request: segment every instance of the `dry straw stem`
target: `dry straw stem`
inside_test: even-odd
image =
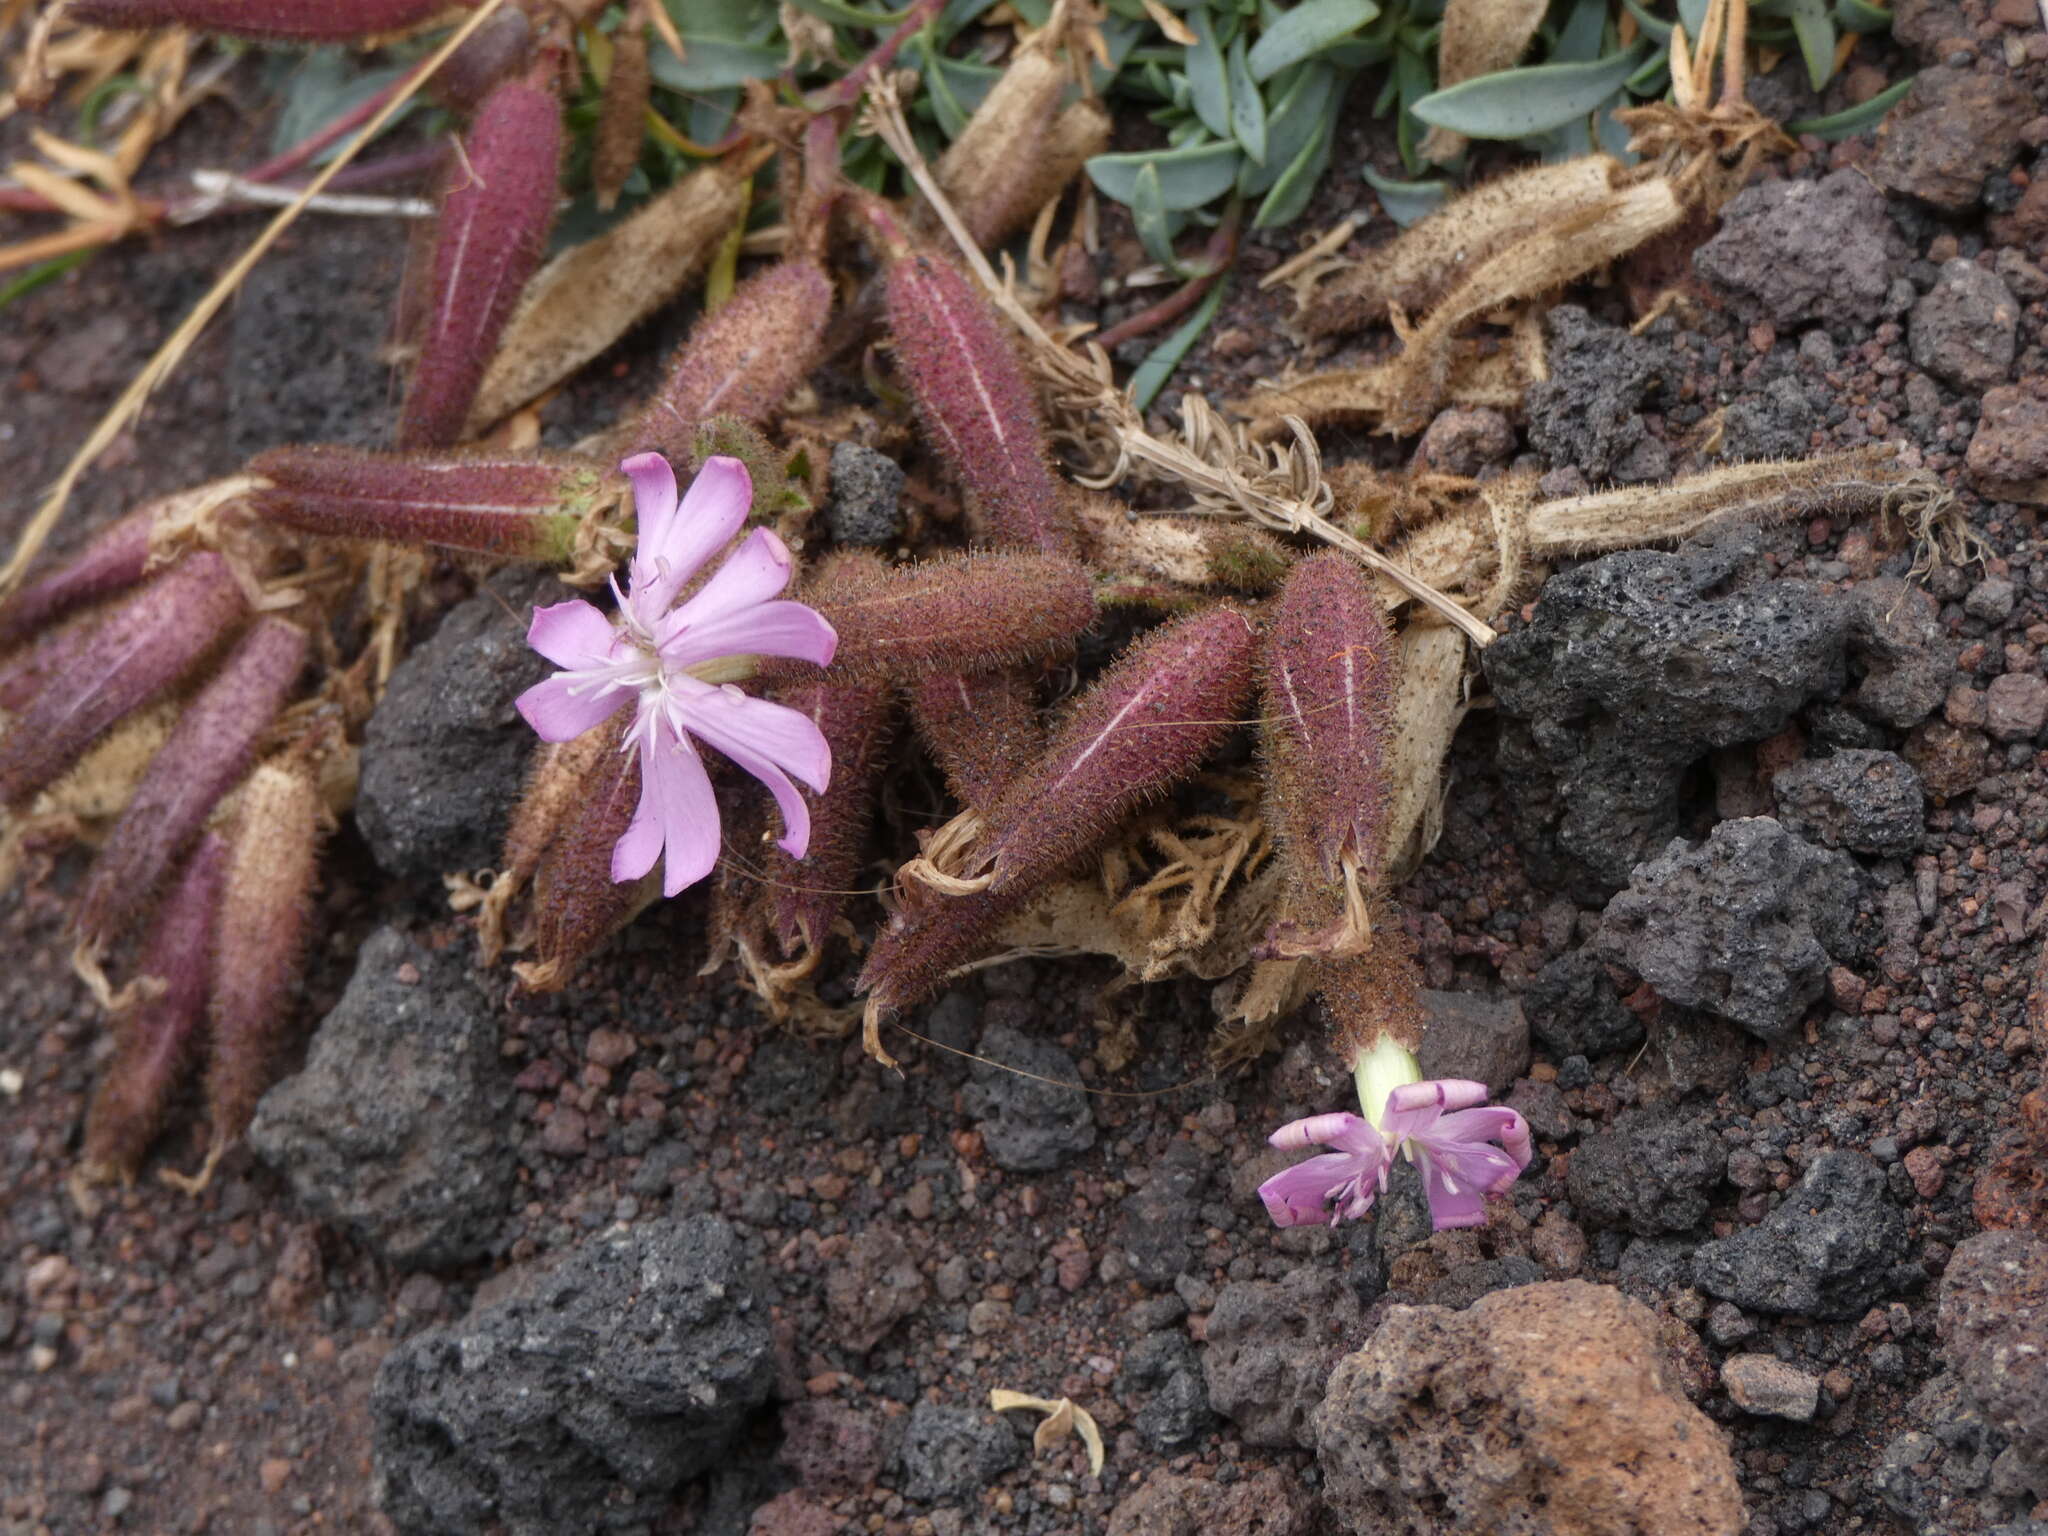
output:
[[[1515,66],[1520,60],[1549,8],[1547,0],[1449,0],[1444,12],[1439,43],[1437,83],[1439,89]],[[1448,163],[1463,153],[1469,141],[1464,135],[1439,127],[1431,127],[1418,148],[1423,158],[1438,165]]]
[[[1303,327],[1311,335],[1337,334],[1361,329],[1384,319],[1394,307],[1412,315],[1430,310],[1484,262],[1526,238],[1532,229],[1601,205],[1612,196],[1621,166],[1606,156],[1589,156],[1556,164],[1534,166],[1477,186],[1358,260],[1338,259],[1308,264],[1292,280]]]
[[[1260,448],[1216,417],[1199,395],[1184,396],[1185,433],[1177,442],[1152,436],[1126,393],[1115,387],[1109,361],[1099,350],[1081,357],[1052,338],[990,265],[931,174],[910,133],[892,82],[878,79],[870,88],[868,123],[898,157],[929,202],[983,288],[1026,341],[1028,357],[1068,438],[1095,452],[1103,472],[1084,483],[1106,488],[1134,469],[1154,473],[1192,490],[1204,510],[1251,519],[1269,527],[1312,537],[1350,553],[1484,645],[1494,632],[1445,596],[1326,519],[1330,496],[1320,479],[1320,457],[1305,425],[1286,449]]]
[[[1284,434],[1291,418],[1311,425],[1373,425],[1401,411],[1399,358],[1370,368],[1330,370],[1259,386],[1250,395],[1225,402],[1230,410],[1247,418],[1252,436],[1263,439]],[[1519,412],[1529,385],[1547,378],[1540,327],[1532,310],[1529,325],[1517,324],[1516,334],[1507,347],[1461,339],[1451,343],[1444,392],[1447,403]]]
[[[81,475],[136,418],[150,395],[176,367],[203,329],[296,218],[412,98],[443,63],[507,1],[482,0],[465,22],[443,42],[402,91],[396,92],[357,137],[310,179],[296,201],[280,213],[216,282],[107,411],[66,466],[26,527],[0,574],[0,598],[14,590],[58,522]]]
[[[1539,560],[1611,551],[1651,543],[1681,540],[1719,527],[1823,515],[1855,515],[1881,510],[1909,477],[1903,472],[1884,468],[1897,456],[1896,444],[1876,444],[1798,461],[1766,461],[1730,465],[1658,486],[1631,487],[1534,504],[1528,513],[1531,557]]]
[[[675,296],[704,268],[721,238],[741,213],[750,177],[762,160],[751,153],[735,164],[717,163],[703,166],[604,234],[562,253],[537,273],[508,325],[471,408],[468,432],[472,436],[574,373]]]

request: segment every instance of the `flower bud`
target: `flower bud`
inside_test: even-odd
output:
[[[1313,931],[1277,937],[1278,955],[1356,950],[1369,941],[1365,903],[1381,861],[1380,845],[1389,802],[1386,755],[1399,657],[1369,578],[1349,557],[1331,550],[1299,563],[1290,574],[1273,609],[1261,659],[1264,735],[1274,820],[1295,895]]]
[[[1055,730],[1048,748],[988,812],[951,873],[987,879],[990,894],[1034,890],[1094,848],[1133,809],[1192,774],[1239,721],[1251,689],[1256,632],[1245,614],[1222,605],[1162,626],[1130,649],[1082,696]]]
[[[525,79],[501,83],[484,101],[450,170],[434,252],[432,304],[421,329],[419,354],[397,433],[401,447],[441,447],[459,440],[505,324],[542,259],[557,200],[562,141],[561,106],[554,91]]]
[[[985,813],[1024,767],[1043,753],[1046,733],[1038,712],[1032,679],[1017,668],[977,675],[935,674],[914,680],[907,693],[917,734],[938,764],[954,796],[965,806]]]
[[[249,611],[246,599],[223,557],[209,551],[185,556],[88,629],[81,644],[66,652],[71,664],[46,676],[0,739],[0,804],[19,805],[62,773],[108,728],[179,681],[204,657],[214,651]]]
[[[306,632],[282,618],[264,618],[249,630],[218,672],[181,715],[170,738],[156,756],[97,858],[80,901],[76,923],[87,942],[102,945],[112,942],[152,898],[165,874],[199,831],[219,800],[244,775],[260,735],[274,720],[304,666],[308,645]]]
[[[822,948],[862,869],[887,742],[892,700],[890,690],[877,684],[835,681],[798,684],[779,690],[776,701],[802,714],[818,726],[830,748],[832,769],[829,787],[822,795],[800,788],[811,812],[811,830],[805,858],[796,861],[772,843],[766,849],[764,877],[774,933],[786,956],[796,954],[800,946],[815,954]]]
[[[613,848],[633,820],[640,796],[639,753],[618,750],[632,714],[623,710],[607,724],[585,734],[600,739],[604,749],[535,871],[532,904],[533,958],[513,967],[523,990],[534,993],[554,992],[566,985],[579,965],[656,897],[660,889],[660,867],[638,881],[614,882],[612,875]]]
[[[80,1170],[87,1182],[132,1181],[193,1058],[210,980],[216,913],[228,860],[228,847],[217,835],[205,834],[187,858],[153,928],[141,957],[141,972],[161,987],[116,1017],[114,1056],[95,1092],[88,1114]]]
[[[197,1180],[202,1186],[223,1153],[242,1135],[273,1078],[277,1041],[299,979],[310,919],[323,812],[316,764],[297,753],[258,765],[245,785],[232,832],[215,933],[215,957],[208,1011],[212,1046],[204,1090],[211,1133],[206,1163]]]
[[[907,250],[890,262],[884,283],[887,312],[897,358],[929,440],[961,482],[978,536],[989,543],[1072,556],[1079,546],[1073,519],[1049,461],[1045,430],[1033,386],[995,310],[967,276],[946,261],[923,251]]]
[[[846,553],[832,557],[805,590],[802,599],[823,616],[839,636],[831,668],[833,677],[906,680],[929,674],[977,674],[1071,648],[1074,637],[1095,619],[1089,573],[1075,561],[1057,556],[1014,553],[969,555],[891,567],[869,553]],[[798,675],[807,670],[799,663],[768,663],[766,674]]]
[[[146,30],[172,26],[274,42],[331,43],[408,29],[446,9],[444,0],[332,0],[312,5],[303,0],[75,0],[67,14],[71,20],[107,29]]]
[[[81,607],[140,583],[147,564],[156,510],[152,504],[125,515],[99,534],[65,565],[20,590],[0,607],[0,649],[26,643],[58,619]]]
[[[833,286],[822,268],[810,260],[792,256],[741,282],[724,304],[699,319],[673,360],[666,379],[625,430],[624,452],[657,451],[673,459],[690,456],[698,426],[715,416],[729,416],[754,425],[766,424],[790,393],[810,375],[822,357],[824,331],[833,306]]]
[[[338,446],[292,446],[260,453],[249,468],[271,484],[249,498],[255,512],[269,522],[313,534],[469,551],[500,559],[564,565],[572,559],[579,525],[594,509],[623,496],[624,479],[596,462],[568,454],[515,455],[484,451],[394,455]]]

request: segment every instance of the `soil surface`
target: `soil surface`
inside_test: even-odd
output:
[[[1401,1307],[1469,1308],[1502,1290],[1574,1278],[1611,1284],[1650,1310],[1666,1381],[1729,1436],[1749,1533],[2041,1531],[2040,1432],[1999,1428],[1958,1329],[1940,1331],[1944,1274],[1985,1216],[2024,1228],[2027,1154],[1973,1206],[1985,1172],[2016,1144],[2048,1031],[2037,957],[2048,914],[2048,405],[2048,181],[2048,51],[2032,4],[1900,6],[1901,47],[1855,67],[1826,108],[1917,66],[1944,69],[1974,159],[1957,173],[1939,143],[1809,142],[1728,214],[1716,259],[1677,263],[1682,299],[1633,342],[1623,330],[1672,279],[1645,257],[1552,324],[1553,395],[1504,435],[1463,420],[1436,441],[1482,475],[1525,461],[1551,491],[1893,439],[1957,495],[1988,553],[1901,586],[1914,550],[1883,527],[1822,517],[1682,562],[1683,614],[1767,593],[1830,625],[1836,659],[1760,734],[1726,734],[1639,699],[1646,756],[1674,743],[1669,788],[1591,844],[1571,831],[1574,798],[1612,793],[1592,744],[1574,758],[1509,708],[1475,710],[1457,738],[1443,839],[1400,895],[1451,1059],[1528,1114],[1539,1151],[1486,1229],[1430,1235],[1403,1180],[1370,1222],[1276,1233],[1255,1198],[1272,1126],[1346,1101],[1308,1014],[1252,1072],[1213,1077],[1205,987],[1123,989],[1095,962],[1023,962],[970,975],[888,1041],[903,1075],[877,1071],[854,1042],[783,1034],[727,975],[699,980],[707,902],[698,892],[647,913],[558,997],[509,1001],[429,868],[400,870],[351,823],[331,843],[293,1050],[297,1085],[196,1200],[149,1182],[81,1211],[65,1189],[105,1042],[63,930],[85,856],[42,859],[0,902],[0,1528],[12,1533],[384,1531],[445,1450],[405,1416],[443,1388],[430,1346],[496,1337],[604,1249],[685,1222],[746,1278],[725,1442],[670,1493],[627,1495],[600,1478],[562,1493],[575,1511],[507,1528],[727,1533],[1298,1533],[1413,1529],[1351,1490],[1311,1447],[1327,1371]],[[142,498],[224,473],[272,442],[380,438],[396,392],[381,350],[407,236],[383,222],[303,221],[79,489],[57,550]],[[90,425],[258,225],[241,218],[125,246],[7,307],[0,331],[0,530],[11,536]],[[1732,1026],[1727,983],[1636,938],[1709,932],[1722,868],[1783,884],[1750,964],[1785,984]],[[1243,280],[1181,381],[1220,398],[1308,359],[1282,340],[1287,299]],[[373,1034],[413,993],[468,1054],[413,1112],[410,1082],[349,1071],[335,1019]],[[365,1187],[355,1153],[316,1147],[325,1123],[420,1125],[445,1113],[450,1163],[399,1188]],[[549,408],[549,437],[573,438],[642,386],[684,321],[654,323]],[[1354,164],[1391,163],[1361,84],[1308,230],[1372,206]],[[989,1415],[992,1388],[1073,1400],[1100,1424],[1108,1453],[1099,1477],[1072,1436],[1033,1455],[1029,1414]],[[624,1402],[633,1349],[591,1334],[549,1383],[565,1402]],[[216,102],[194,114],[161,164],[236,163],[257,151],[250,121]],[[1558,578],[1509,628],[1569,625]],[[1797,842],[1704,855],[1765,816]],[[502,1447],[495,1477],[562,1437],[530,1426]],[[1833,225],[1782,213],[1788,187],[1826,195]],[[858,962],[840,947],[819,992],[844,1005]],[[157,1151],[162,1166],[191,1167],[199,1150],[181,1127]],[[1276,237],[1247,250],[1248,278],[1292,251]],[[1395,449],[1333,433],[1331,457]],[[499,815],[517,777],[476,791]],[[1830,1208],[1854,1231],[1813,1237]],[[1137,259],[1112,242],[1102,275]]]

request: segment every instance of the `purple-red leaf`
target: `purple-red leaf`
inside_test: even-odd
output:
[[[935,675],[917,679],[907,691],[915,729],[946,778],[949,789],[966,807],[985,812],[1024,768],[1038,758],[1045,746],[1045,731],[1037,709],[1033,680],[1017,669],[977,675]]]
[[[75,21],[108,29],[144,30],[172,26],[276,42],[329,43],[408,29],[446,9],[446,0],[250,0],[76,0],[67,15]]]
[[[487,452],[387,454],[339,446],[294,446],[266,451],[251,462],[250,471],[272,483],[249,498],[254,511],[269,522],[318,535],[440,547],[539,563],[566,563],[573,554],[579,522],[595,507],[621,495],[624,480],[595,461],[565,454],[521,455]]]
[[[823,269],[810,260],[792,256],[741,282],[724,304],[699,320],[675,356],[666,379],[626,430],[622,446],[627,452],[656,451],[683,461],[693,456],[697,428],[715,416],[727,416],[755,426],[766,424],[789,394],[814,370],[822,355],[825,327],[833,305],[833,286]]]
[[[156,512],[154,507],[143,507],[122,517],[98,535],[65,565],[21,589],[0,608],[0,649],[19,645],[75,609],[138,584],[145,573]]]
[[[480,382],[523,290],[540,263],[555,211],[562,144],[561,107],[555,92],[530,80],[510,80],[496,87],[484,101],[450,170],[433,257],[432,302],[421,332],[419,354],[399,425],[398,444],[410,448],[444,447],[460,440]]]
[[[1075,524],[1049,460],[1044,426],[1033,386],[994,307],[963,272],[936,256],[914,249],[890,262],[885,278],[886,303],[897,359],[930,441],[962,483],[980,537],[990,543],[1073,556],[1079,546]]]
[[[167,1108],[193,1058],[206,1006],[217,908],[229,856],[225,842],[207,833],[189,855],[158,917],[141,957],[141,975],[155,979],[163,988],[116,1019],[114,1057],[96,1089],[87,1118],[80,1170],[89,1181],[131,1180],[161,1126]]]
[[[763,856],[773,932],[786,955],[795,955],[800,947],[820,951],[862,868],[885,752],[893,698],[885,685],[835,681],[798,684],[778,690],[776,700],[816,723],[831,748],[832,774],[825,794],[802,790],[811,812],[811,833],[805,858],[796,861],[771,843]]]
[[[66,646],[67,664],[40,677],[38,690],[0,737],[0,804],[20,804],[69,768],[104,731],[178,682],[200,660],[217,648],[247,613],[247,601],[224,559],[211,551],[190,554],[159,575]]]
[[[272,723],[304,666],[308,645],[306,632],[284,619],[264,618],[249,630],[212,680],[183,711],[168,741],[157,753],[94,864],[79,905],[77,926],[87,941],[103,945],[114,940],[153,898],[166,872],[198,834],[219,799],[244,775],[262,732]]]

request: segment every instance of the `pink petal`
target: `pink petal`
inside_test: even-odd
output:
[[[793,564],[789,551],[777,535],[767,528],[757,528],[732,552],[705,585],[665,621],[659,635],[664,647],[689,629],[752,608],[780,595],[787,585]]]
[[[1430,1131],[1426,1139],[1433,1144],[1439,1142],[1478,1144],[1498,1141],[1519,1170],[1527,1167],[1534,1153],[1528,1126],[1521,1114],[1507,1107],[1491,1106],[1444,1115]]]
[[[1362,1117],[1348,1113],[1336,1112],[1294,1121],[1282,1126],[1269,1137],[1269,1144],[1277,1148],[1293,1150],[1315,1145],[1333,1146],[1346,1153],[1385,1156],[1385,1145],[1378,1131]]]
[[[795,601],[772,601],[746,608],[712,621],[683,628],[661,648],[662,660],[671,667],[685,667],[716,658],[739,655],[779,656],[807,661],[821,667],[829,664],[836,650],[837,636],[831,625],[817,612]]]
[[[652,868],[657,854],[664,854],[663,894],[671,898],[706,876],[715,867],[720,849],[720,826],[716,803],[707,774],[691,743],[658,721],[653,723],[641,748],[642,794],[634,819],[613,849],[612,873],[614,881],[637,880]]]
[[[1446,1109],[1456,1110],[1485,1103],[1487,1096],[1486,1085],[1471,1080],[1443,1079],[1404,1084],[1390,1093],[1385,1112],[1381,1118],[1381,1129],[1390,1144],[1397,1145],[1428,1130]]]
[[[674,679],[672,701],[679,725],[752,772],[750,761],[765,761],[823,794],[830,781],[831,750],[818,726],[805,714],[782,705],[752,697],[731,686],[715,687],[684,678]],[[687,692],[682,684],[695,684]]]
[[[1425,1167],[1425,1188],[1434,1230],[1482,1226],[1486,1223],[1484,1195],[1475,1189],[1463,1188],[1454,1195]]]
[[[602,723],[632,698],[632,690],[623,688],[603,688],[569,673],[557,673],[524,691],[515,701],[515,706],[542,740],[552,742],[569,741]]]
[[[573,670],[601,665],[609,659],[617,632],[610,618],[590,603],[580,600],[570,600],[533,610],[527,637],[529,646],[558,667]]]
[[[669,473],[671,516],[659,520],[653,529],[643,520],[632,568],[633,601],[643,621],[651,624],[669,609],[684,584],[740,530],[751,504],[751,479],[740,460],[722,456],[707,459],[676,507],[673,498],[673,473]],[[631,475],[633,465],[651,458],[667,467],[658,455],[642,455],[623,466]]]
[[[1259,1186],[1258,1193],[1276,1227],[1324,1223],[1330,1219],[1332,1194],[1359,1176],[1361,1159],[1348,1154],[1334,1153],[1309,1158],[1277,1173]],[[1371,1179],[1360,1181],[1364,1202],[1359,1214],[1371,1204]]]
[[[638,588],[644,578],[651,583],[656,578],[658,561],[663,558],[675,528],[679,494],[673,468],[662,455],[650,452],[632,456],[622,461],[620,467],[632,484],[636,529],[636,552],[631,565],[633,585]]]

